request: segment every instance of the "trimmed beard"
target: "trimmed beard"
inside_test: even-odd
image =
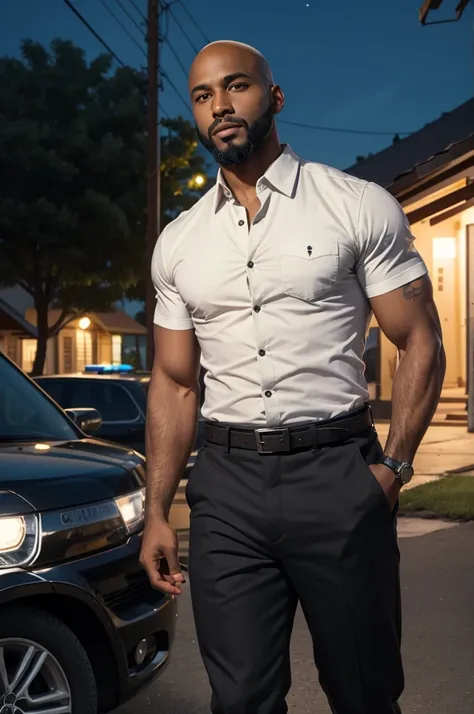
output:
[[[247,131],[247,140],[242,144],[234,145],[231,139],[227,148],[223,150],[218,150],[212,138],[212,133],[222,120],[217,120],[209,127],[208,135],[202,134],[196,124],[196,129],[199,140],[204,147],[210,152],[215,160],[220,166],[227,167],[233,167],[238,166],[244,163],[263,146],[265,140],[272,130],[274,121],[273,107],[271,103],[263,114],[253,122],[251,126],[242,118],[232,117],[226,118],[226,123],[234,123],[244,127]]]

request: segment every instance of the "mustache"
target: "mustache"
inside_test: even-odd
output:
[[[208,130],[208,135],[210,139],[213,133],[220,124],[234,124],[237,126],[241,126],[249,130],[248,124],[245,119],[239,117],[229,116],[225,116],[222,118],[216,118],[210,126]]]

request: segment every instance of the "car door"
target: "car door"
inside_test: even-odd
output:
[[[80,379],[75,382],[74,391],[71,397],[71,407],[92,407],[98,410],[102,418],[102,427],[93,434],[99,438],[116,442],[142,453],[145,451],[145,423],[144,414],[128,389],[126,382],[122,383],[118,381],[95,379]]]

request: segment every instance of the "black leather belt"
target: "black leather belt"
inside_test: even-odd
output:
[[[363,409],[341,418],[337,418],[330,421],[321,422],[277,428],[271,427],[246,428],[210,422],[206,422],[204,430],[204,437],[207,442],[225,447],[252,450],[262,454],[290,453],[297,450],[320,448],[341,443],[361,432],[366,431],[373,426],[372,412],[368,406]]]

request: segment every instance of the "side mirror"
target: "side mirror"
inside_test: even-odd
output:
[[[64,410],[69,417],[73,420],[77,427],[86,434],[90,434],[100,429],[102,422],[102,418],[99,412],[93,408],[69,408]]]

